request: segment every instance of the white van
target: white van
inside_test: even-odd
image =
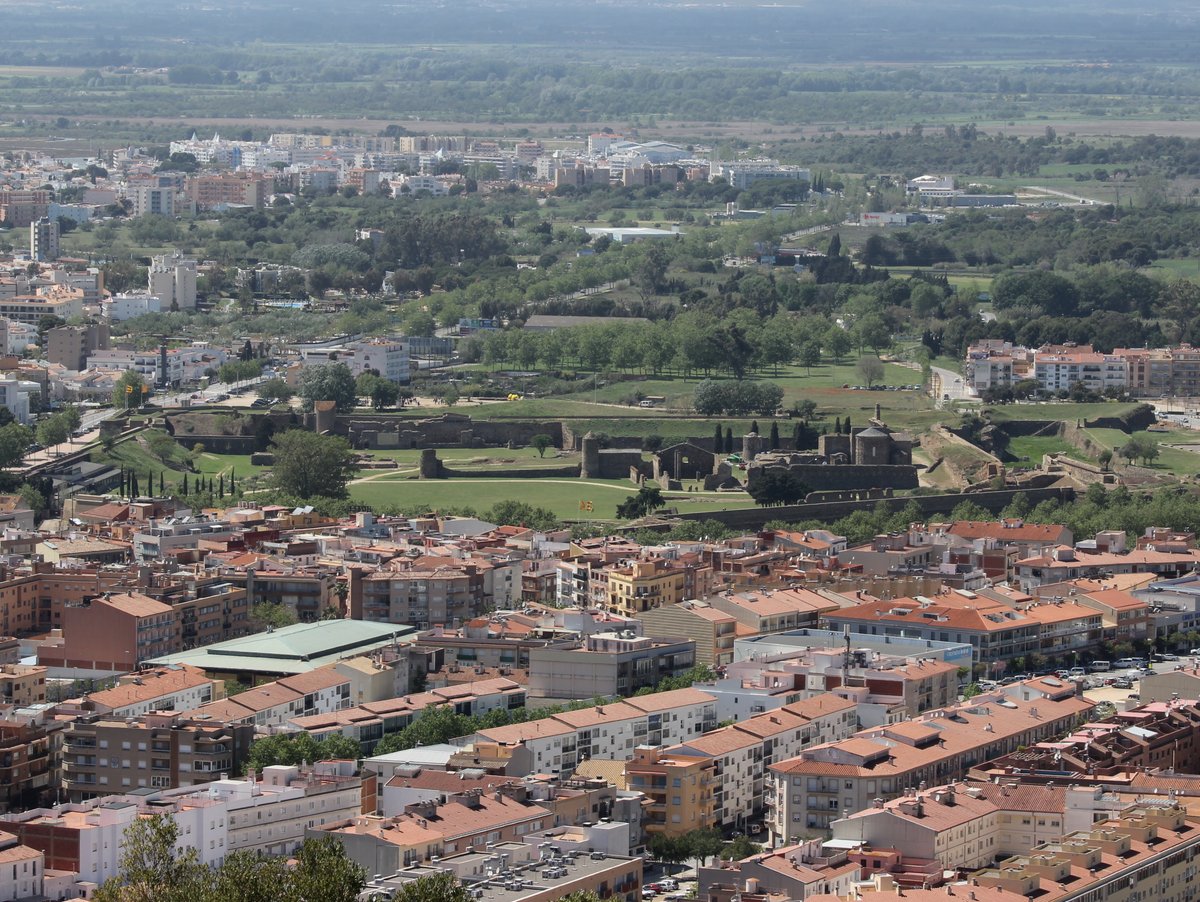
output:
[[[1089,672],[1108,672],[1111,668],[1111,664],[1107,661],[1098,661],[1100,660],[1091,662],[1088,666]]]

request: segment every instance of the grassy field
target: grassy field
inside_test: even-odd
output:
[[[391,507],[416,511],[459,509],[469,508],[481,514],[499,501],[520,500],[545,508],[564,519],[615,519],[617,505],[636,492],[636,486],[628,480],[519,479],[495,478],[426,481],[398,478],[353,483],[350,488],[351,497],[380,508]],[[737,493],[677,494],[668,494],[669,506],[681,512],[752,507],[753,503],[746,495]],[[580,511],[580,501],[590,501],[594,507],[591,512]]]
[[[1140,432],[1133,435],[1149,437],[1159,444],[1159,457],[1151,463],[1150,468],[1177,475],[1194,475],[1200,473],[1200,453],[1166,446],[1168,441],[1173,444],[1192,443],[1200,444],[1200,432],[1172,431],[1171,433],[1153,432]],[[1130,436],[1118,430],[1110,429],[1086,429],[1086,434],[1099,444],[1114,452],[1128,441]],[[1116,461],[1125,462],[1117,454]]]
[[[1077,459],[1088,460],[1087,456],[1064,440],[1056,436],[1021,436],[1011,439],[1007,451],[1016,459],[1010,462],[1013,466],[1039,467],[1045,454],[1066,454]]]
[[[1049,402],[1045,403],[995,405],[990,408],[992,419],[996,421],[1017,420],[1059,420],[1067,422],[1081,421],[1104,416],[1119,416],[1131,410],[1137,405],[1133,402],[1102,402],[1090,403]]]
[[[1154,261],[1148,268],[1149,273],[1168,279],[1184,278],[1193,280],[1200,279],[1200,258],[1184,258],[1180,259],[1162,259]]]

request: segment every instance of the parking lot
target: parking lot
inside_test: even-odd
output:
[[[1164,673],[1183,668],[1200,666],[1200,655],[1165,655],[1166,660],[1155,661],[1139,667],[1113,666],[1106,670],[1093,670],[1089,668],[1074,668],[1086,672],[1066,675],[1062,671],[1051,675],[1061,678],[1079,680],[1083,685],[1083,693],[1085,697],[1096,702],[1109,702],[1120,708],[1136,705],[1140,700],[1140,683],[1142,676],[1151,673]],[[986,691],[1001,684],[982,680],[979,685]],[[1020,674],[1006,679],[1002,682],[1031,678],[1033,674]]]

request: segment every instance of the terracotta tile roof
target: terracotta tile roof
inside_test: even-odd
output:
[[[695,688],[685,688],[641,696],[636,696],[625,699],[624,703],[643,712],[654,712],[682,706],[715,702],[715,696]]]
[[[105,598],[96,599],[93,603],[101,603],[131,615],[139,617],[154,616],[171,613],[173,609],[169,606],[139,593],[130,593],[128,594],[115,594]]]
[[[318,692],[324,689],[330,689],[350,682],[349,678],[340,674],[331,665],[307,672],[289,676],[276,681],[280,685],[288,689],[305,694]]]
[[[948,533],[966,539],[986,538],[1019,542],[1042,542],[1053,544],[1069,541],[1071,534],[1064,526],[1056,524],[1033,524],[1014,519],[1001,519],[994,521],[954,521],[947,530]]]
[[[137,678],[140,682],[130,681],[109,689],[91,693],[88,698],[100,708],[110,711],[150,701],[172,693],[191,688],[196,688],[212,682],[201,669],[186,665],[176,665],[175,667],[141,672]]]

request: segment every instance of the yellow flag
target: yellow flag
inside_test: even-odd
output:
[[[579,503],[579,510],[587,512],[593,512],[593,503],[590,501],[581,500]]]

